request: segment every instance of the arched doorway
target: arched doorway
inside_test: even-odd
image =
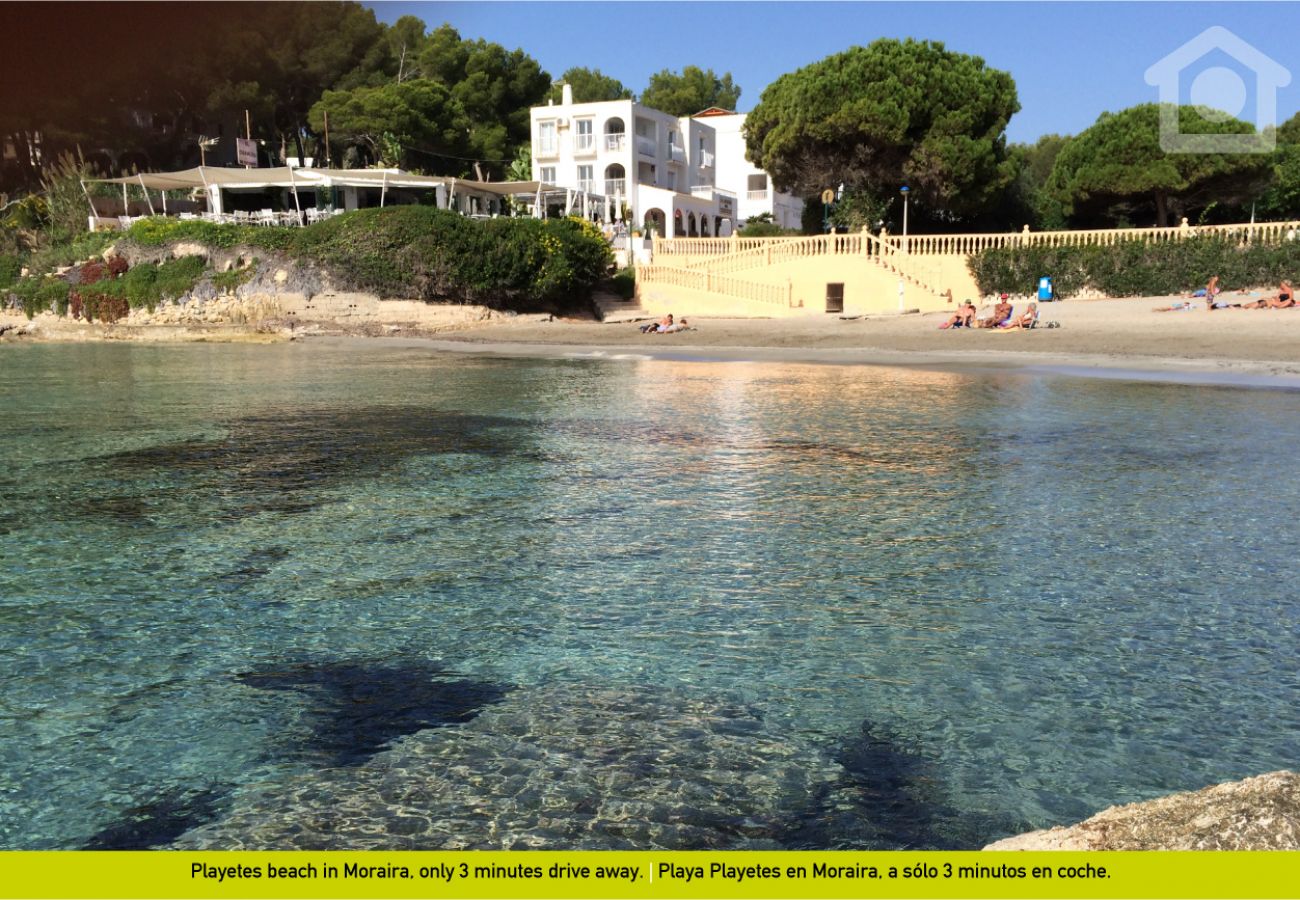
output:
[[[653,207],[644,214],[644,229],[647,235],[653,233],[662,236],[666,236],[666,218],[663,211]]]
[[[702,215],[700,219],[700,232],[702,237],[711,237],[710,232],[709,219],[707,215]]]
[[[685,234],[683,214],[681,210],[674,210],[672,227],[672,231],[666,237],[679,237]]]
[[[687,216],[687,235],[690,237],[698,237],[697,226],[697,221],[694,212],[690,212]]]

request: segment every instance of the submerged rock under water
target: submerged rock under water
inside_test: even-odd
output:
[[[426,660],[399,659],[386,661],[352,660],[287,665],[271,670],[243,673],[237,677],[242,684],[262,690],[298,692],[307,699],[305,719],[312,725],[310,741],[290,751],[280,753],[281,758],[296,756],[328,766],[353,766],[365,761],[400,737],[432,728],[468,722],[489,704],[497,703],[507,694],[507,686],[464,678]]]
[[[115,496],[89,501],[75,511],[89,517],[142,518],[146,512],[164,512],[174,505],[183,506],[188,517],[240,518],[267,512],[294,514],[311,510],[321,503],[323,492],[341,480],[372,476],[396,468],[414,456],[463,453],[481,458],[539,458],[530,443],[530,424],[521,420],[412,407],[375,406],[355,408],[329,408],[244,417],[224,422],[225,437],[189,440],[134,449],[88,459],[81,463],[93,488],[102,483],[117,486],[125,478],[150,484],[148,497]]]
[[[185,849],[499,849],[503,848],[644,849],[783,848],[793,820],[805,814],[811,798],[822,797],[840,785],[845,769],[812,743],[772,732],[760,718],[742,706],[647,689],[599,689],[579,684],[515,691],[462,726],[421,732],[401,740],[360,767],[333,769],[241,791],[226,818],[183,835],[173,846]]]

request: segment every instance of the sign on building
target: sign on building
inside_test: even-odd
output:
[[[256,167],[258,164],[256,142],[250,139],[240,139],[236,138],[237,162],[242,165],[252,166]]]

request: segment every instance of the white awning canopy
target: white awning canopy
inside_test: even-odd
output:
[[[390,188],[414,188],[435,189],[446,182],[443,178],[417,175],[397,170],[353,170],[280,167],[245,169],[216,167],[197,167],[173,172],[149,173],[105,179],[86,179],[91,182],[134,185],[156,190],[167,190],[201,188],[243,189],[337,187],[382,187],[385,183]]]

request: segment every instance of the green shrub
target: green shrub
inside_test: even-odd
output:
[[[248,282],[256,271],[255,264],[240,268],[234,269],[224,272],[216,273],[211,276],[211,282],[218,291],[225,293],[232,293],[239,287]]]
[[[624,300],[631,300],[635,295],[635,270],[632,266],[618,271],[612,278],[614,292]]]
[[[120,294],[131,309],[144,307],[152,311],[161,300],[176,299],[192,290],[204,273],[207,264],[200,256],[186,256],[157,264],[139,264],[129,269],[117,282],[121,285]]]
[[[199,220],[144,219],[132,226],[123,239],[140,247],[158,247],[189,240],[213,249],[256,248],[299,263],[320,265],[349,288],[371,292],[383,297],[480,304],[496,308],[519,308],[539,304],[580,306],[612,262],[612,255],[599,229],[580,219],[537,220],[528,218],[469,219],[449,211],[419,205],[354,211],[302,228],[270,228],[213,224]],[[230,275],[214,277],[214,285],[227,291],[249,276]]]
[[[15,255],[2,255],[0,259],[0,289],[6,288],[18,281],[23,265],[22,257]]]
[[[9,289],[17,299],[28,319],[33,318],[40,313],[53,310],[61,316],[66,312],[69,295],[69,285],[62,279],[51,277],[21,279]]]
[[[1159,243],[1148,243],[1134,239],[1107,246],[1002,248],[986,250],[972,256],[968,265],[982,294],[1032,292],[1040,276],[1051,275],[1058,295],[1068,297],[1090,288],[1112,297],[1164,295],[1182,293],[1204,285],[1216,273],[1224,285],[1241,289],[1271,285],[1300,273],[1300,242],[1243,245],[1231,237],[1209,235]]]
[[[785,229],[775,223],[767,221],[758,221],[747,224],[740,228],[738,232],[739,236],[748,238],[782,236],[790,234],[798,234],[798,231]]]
[[[468,219],[453,212],[418,206],[359,210],[301,229],[291,253],[300,261],[318,263],[350,287],[375,293],[382,297],[479,304],[497,308],[516,308],[539,303],[579,305],[613,260],[607,244],[596,228],[577,219],[539,220],[528,218],[500,218],[484,221]]]
[[[27,264],[33,273],[43,274],[60,267],[74,264],[75,262],[100,255],[115,239],[115,232],[84,232],[69,242],[49,245],[34,251],[29,258]]]
[[[140,247],[160,247],[183,241],[192,242],[214,249],[232,249],[238,247],[254,247],[274,251],[284,251],[292,247],[299,229],[288,227],[268,227],[247,225],[219,224],[199,219],[180,219],[159,216],[142,219],[133,224],[124,234],[125,240]]]

